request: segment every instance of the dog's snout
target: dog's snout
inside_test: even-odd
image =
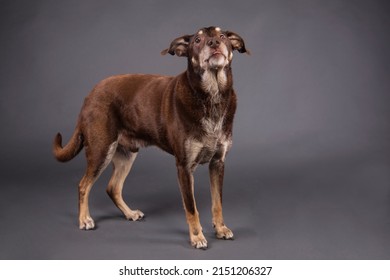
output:
[[[219,41],[217,38],[213,38],[209,40],[208,39],[207,45],[212,48],[216,48],[219,47],[220,43],[220,39]]]

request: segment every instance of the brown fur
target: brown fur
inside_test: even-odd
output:
[[[82,107],[76,128],[68,144],[62,148],[62,138],[60,134],[55,137],[53,151],[56,158],[60,161],[69,161],[85,147],[87,163],[87,170],[79,185],[79,217],[80,229],[92,229],[95,225],[89,213],[88,200],[90,189],[102,172],[111,161],[115,169],[108,185],[107,192],[115,204],[124,214],[128,220],[141,220],[144,215],[140,210],[131,210],[123,200],[122,191],[124,181],[136,157],[139,148],[154,145],[175,156],[178,173],[178,178],[190,234],[191,244],[197,248],[207,248],[207,242],[203,235],[193,193],[194,186],[193,173],[197,165],[209,162],[213,221],[218,238],[233,239],[233,233],[224,224],[222,213],[222,190],[225,156],[231,146],[233,118],[236,108],[236,96],[232,86],[231,58],[233,50],[248,52],[241,37],[230,31],[223,32],[217,27],[202,28],[197,33],[180,37],[174,40],[169,48],[162,52],[189,58],[186,72],[174,77],[155,75],[133,74],[113,76],[101,81],[86,98]]]

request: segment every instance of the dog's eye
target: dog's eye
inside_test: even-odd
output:
[[[200,43],[201,41],[200,37],[196,37],[195,39],[195,43]]]
[[[220,38],[222,39],[226,39],[226,36],[224,34],[220,34]]]

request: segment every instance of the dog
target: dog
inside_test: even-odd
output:
[[[86,171],[79,184],[79,229],[91,230],[96,226],[90,215],[88,203],[90,190],[97,179],[109,163],[113,163],[113,173],[107,188],[107,193],[128,220],[138,221],[145,216],[140,210],[133,210],[123,201],[122,190],[125,179],[129,172],[140,148],[154,145],[174,156],[176,160],[179,184],[188,225],[191,245],[196,248],[207,249],[207,241],[203,234],[195,201],[193,172],[199,164],[209,163],[210,185],[212,200],[212,221],[218,239],[233,239],[233,232],[225,225],[222,210],[222,192],[225,157],[232,145],[232,132],[233,120],[236,109],[236,95],[232,85],[232,74],[231,65],[234,51],[249,54],[243,39],[236,33],[229,31],[223,31],[218,27],[206,27],[191,35],[184,35],[173,40],[169,48],[162,51],[162,55],[169,54],[187,58],[188,64],[186,71],[177,76],[169,76],[138,74],[117,75],[105,79],[98,83],[84,101],[75,130],[68,143],[63,147],[60,132],[54,137],[53,152],[57,160],[63,162],[70,161],[85,147],[87,166]]]

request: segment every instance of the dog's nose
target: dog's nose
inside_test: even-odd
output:
[[[216,38],[211,38],[213,39],[208,40],[207,45],[212,48],[216,48],[220,45],[220,41]]]

